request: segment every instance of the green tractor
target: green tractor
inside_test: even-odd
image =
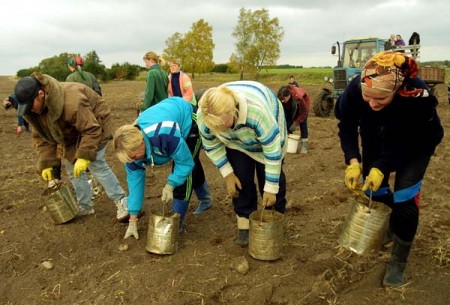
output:
[[[389,48],[387,40],[375,37],[349,39],[343,43],[336,42],[331,49],[331,54],[337,54],[338,59],[337,64],[333,69],[333,77],[325,77],[325,81],[332,86],[332,89],[328,88],[324,88],[315,100],[313,106],[316,117],[328,117],[333,110],[335,101],[343,92],[347,85],[353,78],[361,73],[364,65],[374,54]],[[435,84],[443,84],[445,79],[445,70],[440,68],[432,67],[420,67],[419,75],[430,87],[433,94]],[[403,50],[407,55],[417,59],[419,52],[420,45],[414,41],[414,44],[398,47],[394,50]]]

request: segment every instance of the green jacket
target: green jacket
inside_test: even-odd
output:
[[[75,82],[84,84],[95,91],[96,92],[100,95],[102,95],[100,86],[99,85],[96,78],[92,73],[80,70],[76,70],[67,76],[66,81],[67,82]]]
[[[146,81],[146,85],[143,104],[141,108],[141,112],[150,107],[156,104],[162,100],[168,97],[168,74],[162,70],[160,64],[153,64],[150,68],[147,74]]]

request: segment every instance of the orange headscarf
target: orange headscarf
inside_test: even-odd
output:
[[[361,74],[361,85],[376,89],[383,91],[392,92],[401,91],[400,88],[403,82],[407,78],[415,78],[418,72],[418,67],[416,62],[414,59],[407,56],[403,53],[390,51],[383,51],[373,56],[365,65]]]

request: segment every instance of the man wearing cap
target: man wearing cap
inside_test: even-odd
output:
[[[110,123],[110,109],[103,99],[90,88],[80,83],[60,83],[52,77],[45,74],[34,73],[19,80],[15,88],[15,94],[18,101],[18,114],[23,116],[33,127],[33,142],[39,153],[39,169],[44,180],[49,181],[53,179],[52,167],[60,165],[60,160],[57,156],[57,145],[60,144],[63,148],[63,155],[66,160],[66,167],[75,190],[80,210],[80,215],[89,215],[94,213],[91,190],[85,171],[89,168],[94,177],[102,184],[109,198],[115,202],[117,209],[117,219],[121,221],[128,217],[127,202],[127,197],[118,180],[105,160],[106,144],[112,137]]]
[[[419,218],[419,198],[423,177],[436,147],[443,138],[443,129],[436,108],[438,102],[435,96],[430,95],[427,86],[421,79],[417,78],[418,68],[415,60],[402,53],[386,51],[375,55],[367,62],[360,76],[355,77],[349,84],[342,95],[338,98],[335,109],[336,116],[339,120],[338,126],[341,145],[348,166],[345,172],[345,184],[350,190],[362,189],[372,200],[384,203],[392,209],[389,225],[390,234],[386,235],[385,242],[393,241],[391,256],[383,281],[383,286],[388,287],[404,285],[404,272],[411,247],[417,230]],[[395,180],[392,193],[389,183],[390,172],[395,172]],[[363,186],[359,185],[361,176],[363,177]],[[360,154],[359,143],[363,149]]]

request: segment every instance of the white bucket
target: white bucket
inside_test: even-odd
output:
[[[288,137],[288,141],[287,152],[290,153],[297,153],[299,141],[300,141],[300,135],[296,134],[289,134]]]

